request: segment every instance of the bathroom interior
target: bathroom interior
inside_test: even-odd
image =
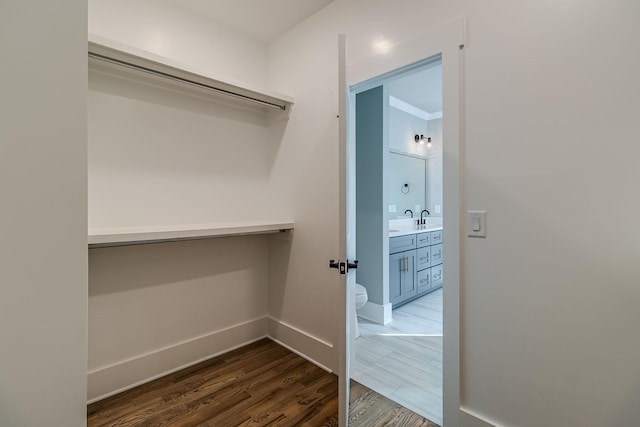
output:
[[[442,240],[443,227],[442,220],[442,61],[436,57],[385,78],[375,87],[356,92],[356,250],[360,263],[356,277],[356,308],[357,318],[351,364],[351,378],[438,424],[442,425],[442,317],[443,313]]]

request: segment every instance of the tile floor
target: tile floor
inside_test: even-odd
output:
[[[359,318],[361,336],[356,339],[356,357],[351,363],[351,378],[438,424],[442,425],[442,288],[392,311],[394,320],[385,326]]]

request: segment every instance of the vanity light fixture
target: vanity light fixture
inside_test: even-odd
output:
[[[414,137],[415,143],[425,144],[424,143],[426,139],[427,143],[427,147],[429,148],[433,146],[432,145],[431,137],[426,137],[425,139],[424,135],[418,135],[417,133]]]

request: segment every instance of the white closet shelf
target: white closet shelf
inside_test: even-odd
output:
[[[217,224],[201,224],[177,226],[133,227],[89,229],[88,238],[88,248],[133,245],[151,243],[157,243],[183,240],[204,239],[237,236],[278,233],[293,230],[294,222],[256,222],[221,223]]]
[[[197,89],[215,96],[228,96],[269,107],[288,113],[293,103],[292,97],[246,83],[224,77],[214,76],[168,58],[109,39],[90,33],[88,39],[88,52],[90,61],[110,64],[115,67],[151,74],[157,78],[169,80],[186,87]]]

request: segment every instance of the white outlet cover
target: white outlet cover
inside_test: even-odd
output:
[[[397,206],[395,205],[389,205],[389,213],[396,213],[397,211]]]

